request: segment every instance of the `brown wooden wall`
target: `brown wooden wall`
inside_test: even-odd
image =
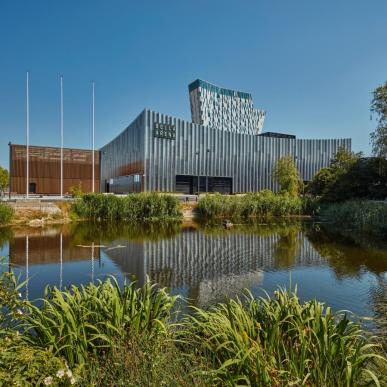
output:
[[[36,194],[60,194],[60,171],[61,149],[55,147],[29,146],[29,183],[36,183]],[[63,153],[63,193],[69,192],[71,187],[76,186],[80,186],[83,192],[90,192],[92,189],[92,150],[87,150],[64,148]],[[10,147],[11,192],[22,194],[26,194],[26,145],[12,145]],[[100,152],[95,150],[95,192],[99,192],[100,184]]]

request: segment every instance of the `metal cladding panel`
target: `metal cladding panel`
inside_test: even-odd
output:
[[[29,183],[36,186],[35,194],[60,194],[61,158],[61,148],[57,147],[33,146],[29,145]],[[71,187],[79,187],[85,192],[90,192],[92,189],[92,150],[65,148],[63,150],[63,193],[70,192]],[[11,192],[22,194],[26,194],[26,146],[22,145],[10,144],[10,151]],[[99,151],[95,151],[94,155],[95,179],[95,190],[99,192],[100,160],[100,155]]]
[[[340,147],[351,149],[351,139],[304,140],[300,139],[267,137],[224,131],[199,125],[152,111],[146,110],[145,139],[145,179],[147,191],[154,191],[175,192],[175,175],[231,177],[233,181],[233,193],[246,192],[264,189],[278,190],[278,186],[273,182],[272,171],[277,161],[282,157],[289,155],[294,155],[302,180],[311,180],[316,172],[322,168],[328,166],[331,159]],[[175,125],[175,139],[160,138],[153,136],[153,130],[156,123]]]
[[[106,189],[106,183],[109,179],[124,176],[138,174],[143,177],[144,173],[144,160],[145,156],[144,152],[145,134],[145,111],[143,111],[127,128],[108,144],[101,148],[101,190],[103,193]]]
[[[114,140],[101,149],[101,184],[105,185],[106,179],[133,174],[143,174],[142,190],[151,191],[176,192],[175,181],[176,175],[231,177],[233,182],[233,192],[246,192],[266,189],[278,190],[278,186],[273,181],[272,172],[276,162],[285,155],[294,155],[302,180],[310,180],[318,170],[329,165],[330,160],[341,146],[351,150],[351,139],[305,140],[259,136],[221,130],[199,125],[149,110],[144,110],[131,125]],[[174,137],[169,138],[154,135],[154,130],[160,123],[169,128],[173,127]]]

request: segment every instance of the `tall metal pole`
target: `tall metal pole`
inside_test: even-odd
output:
[[[29,296],[29,237],[30,236],[26,235],[26,274],[25,272],[26,280],[26,300],[28,300]]]
[[[94,194],[95,190],[95,163],[95,156],[94,152],[95,142],[95,85],[93,80],[92,85],[92,191]]]
[[[27,70],[26,79],[26,198],[30,197],[29,196],[29,73]]]
[[[63,197],[63,154],[64,134],[64,121],[63,100],[63,76],[60,76],[60,120],[61,140],[61,156],[60,175],[61,173],[60,182],[60,195],[62,199]]]
[[[60,274],[59,289],[62,289],[63,279],[63,235],[61,231],[60,236]]]

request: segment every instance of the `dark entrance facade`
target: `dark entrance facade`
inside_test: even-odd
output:
[[[217,192],[225,194],[232,194],[232,177],[195,176],[189,175],[176,175],[176,192],[187,194],[194,194],[206,192]]]

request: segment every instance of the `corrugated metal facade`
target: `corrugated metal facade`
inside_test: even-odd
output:
[[[279,158],[288,155],[294,155],[302,180],[310,180],[318,170],[329,165],[330,160],[340,147],[351,149],[351,139],[335,139],[313,140],[274,138],[231,132],[198,125],[173,117],[148,110],[144,110],[130,126],[111,142],[101,149],[101,190],[105,191],[106,181],[115,177],[140,173],[142,182],[142,190],[172,192],[176,191],[176,175],[227,177],[232,178],[233,192],[247,192],[260,190],[265,188],[274,190],[278,189],[272,178],[273,167]],[[175,139],[160,138],[153,135],[155,125],[160,123],[173,125],[175,129]]]
[[[61,149],[56,147],[33,146],[29,146],[29,183],[35,185],[35,194],[60,194],[60,171]],[[88,150],[64,148],[63,151],[63,193],[69,192],[71,187],[79,187],[85,192],[90,192],[92,189],[92,151]],[[10,151],[11,192],[22,194],[26,194],[26,146],[10,144]],[[99,191],[100,161],[99,151],[95,151],[95,191]]]
[[[108,183],[111,179],[123,176],[136,175],[141,175],[141,186],[144,190],[143,182],[145,155],[144,156],[145,142],[145,114],[143,112],[119,135],[100,150],[101,158],[101,192],[106,192]]]

